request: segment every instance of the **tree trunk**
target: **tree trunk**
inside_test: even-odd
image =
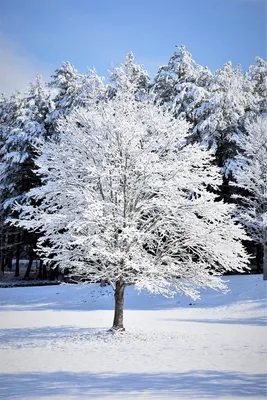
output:
[[[12,269],[12,255],[13,257],[12,253],[9,253],[7,257],[6,258],[6,265],[11,272]]]
[[[38,279],[42,280],[43,278],[43,263],[41,259],[39,262],[39,266],[37,278]]]
[[[30,257],[27,267],[24,277],[24,279],[28,279],[29,278],[32,265],[33,264],[34,256],[35,255],[31,254]]]
[[[5,266],[5,260],[4,243],[4,231],[2,227],[1,232],[1,245],[0,243],[1,249],[0,247],[1,255],[1,262],[0,260],[1,266],[1,270],[4,276]]]
[[[41,279],[46,280],[47,278],[47,271],[46,264],[43,264],[43,278]]]
[[[5,272],[5,260],[4,255],[2,255],[1,262],[1,269],[3,276]]]
[[[123,331],[125,330],[123,326],[123,313],[124,297],[125,283],[121,280],[120,280],[116,282],[116,287],[114,295],[115,301],[115,308],[113,325],[112,330],[114,330],[119,331],[117,330]]]
[[[257,273],[262,273],[262,265],[263,259],[262,261],[263,255],[263,245],[261,244],[256,244],[256,259]]]
[[[15,277],[19,277],[20,275],[20,236],[19,232],[16,236],[17,243],[16,244],[16,262],[15,273]]]
[[[263,279],[266,280],[267,280],[267,239],[264,243],[263,248],[264,249],[263,252]]]
[[[11,232],[7,232],[9,233],[6,236],[6,257],[5,264],[9,269],[11,272],[12,268],[13,252],[13,248],[11,240],[12,240],[12,236]]]

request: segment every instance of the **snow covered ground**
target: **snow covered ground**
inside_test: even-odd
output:
[[[170,299],[138,293],[132,288],[127,288],[125,303],[125,334],[111,334],[106,332],[113,320],[113,297],[109,289],[99,288],[95,285],[66,285],[46,287],[0,288],[0,399],[40,399],[164,399],[214,399],[219,400],[266,399],[267,334],[266,329],[266,284],[260,275],[228,276],[230,293],[226,294],[203,290],[201,300],[193,301],[183,296]]]

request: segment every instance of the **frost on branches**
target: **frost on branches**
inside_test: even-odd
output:
[[[238,136],[236,140],[241,152],[237,158],[238,167],[235,172],[235,177],[237,181],[237,186],[246,191],[246,196],[241,197],[241,204],[238,208],[238,217],[240,221],[246,228],[248,232],[255,242],[263,246],[263,267],[264,279],[267,279],[267,116],[260,116],[255,121],[247,124],[246,128],[247,132],[246,135]]]
[[[43,232],[39,244],[39,251],[46,260],[53,260],[61,267],[71,266],[86,274],[89,282],[108,281],[115,291],[115,306],[114,329],[123,329],[123,302],[124,290],[127,285],[135,285],[138,290],[146,289],[150,292],[171,296],[178,291],[194,298],[198,296],[198,288],[204,286],[221,290],[225,286],[219,277],[223,272],[234,270],[243,271],[247,264],[248,257],[240,241],[246,237],[244,232],[230,217],[230,206],[215,200],[215,195],[206,189],[220,185],[220,174],[212,162],[211,154],[197,145],[182,147],[188,128],[187,122],[176,119],[149,100],[137,101],[131,92],[119,91],[112,100],[95,103],[89,110],[81,109],[74,111],[66,118],[59,121],[61,142],[49,141],[40,146],[40,155],[36,162],[39,168],[38,173],[42,176],[43,186],[29,191],[29,198],[34,198],[39,206],[24,206],[20,208],[21,220],[15,221],[18,225]]]

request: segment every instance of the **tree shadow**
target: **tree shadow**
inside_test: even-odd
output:
[[[184,322],[188,322],[212,324],[221,324],[232,325],[232,324],[237,325],[241,325],[262,326],[266,326],[267,322],[267,318],[265,316],[259,317],[244,318],[226,319],[192,319],[194,318],[186,319],[168,319],[168,321]]]
[[[63,340],[64,345],[68,342],[77,342],[93,340],[102,340],[112,335],[108,333],[108,329],[98,328],[82,328],[73,326],[64,326],[46,326],[39,328],[16,328],[0,329],[0,347],[11,348],[24,348],[43,347],[45,342],[53,345],[58,342]]]
[[[244,374],[236,372],[224,372],[205,370],[193,370],[188,372],[176,373],[125,373],[121,374],[78,372],[61,371],[48,373],[32,373],[2,374],[0,377],[0,397],[6,400],[23,399],[36,399],[42,397],[49,397],[64,396],[66,399],[72,396],[77,396],[89,399],[101,396],[101,399],[113,394],[117,394],[118,398],[123,394],[127,399],[127,394],[145,394],[147,391],[152,398],[165,395],[169,398],[177,399],[179,395],[191,399],[216,399],[220,397],[232,396],[236,399],[240,398],[264,396],[266,393],[266,384],[265,375],[257,374]]]

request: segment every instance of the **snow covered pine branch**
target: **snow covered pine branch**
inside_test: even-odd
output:
[[[215,201],[216,197],[208,188],[216,187],[221,179],[217,168],[211,164],[212,158],[210,153],[195,145],[184,146],[188,126],[186,122],[173,119],[171,115],[149,100],[138,101],[130,92],[120,91],[112,99],[92,104],[89,110],[78,109],[65,119],[59,120],[60,142],[48,141],[39,147],[40,154],[36,162],[44,186],[30,190],[28,200],[36,199],[35,206],[31,205],[19,207],[21,219],[16,221],[17,225],[43,232],[39,244],[39,250],[45,260],[52,259],[61,267],[70,266],[86,274],[89,282],[108,281],[115,289],[115,312],[113,329],[123,329],[123,312],[124,290],[127,285],[135,285],[138,290],[143,289],[168,296],[180,291],[195,298],[198,294],[198,288],[203,286],[221,290],[226,288],[219,276],[224,272],[233,270],[242,271],[246,268],[248,257],[241,243],[246,237],[244,230],[230,218],[230,205]]]

